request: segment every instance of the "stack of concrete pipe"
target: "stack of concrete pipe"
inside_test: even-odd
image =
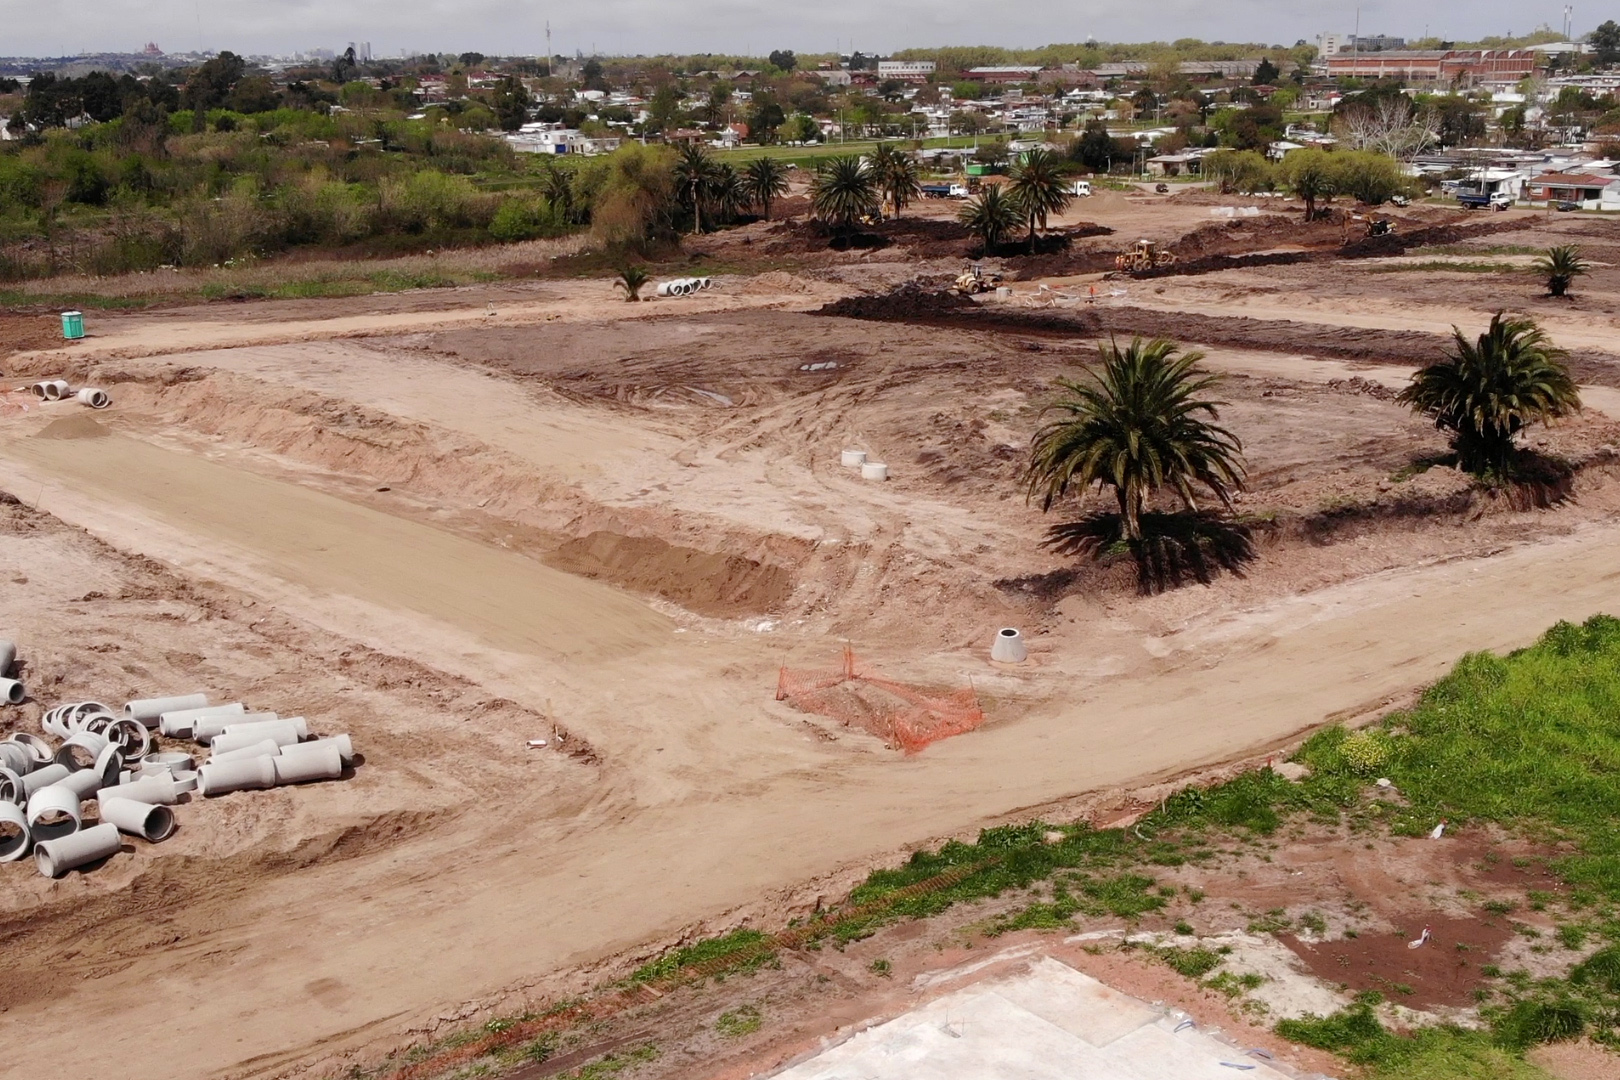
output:
[[[664,297],[676,297],[690,295],[698,291],[709,289],[712,285],[712,279],[708,277],[686,278],[676,279],[658,284],[655,291],[657,296]]]
[[[235,791],[339,778],[355,756],[348,734],[313,739],[303,717],[282,718],[272,712],[250,713],[240,702],[210,706],[204,694],[130,701],[117,712],[98,702],[63,703],[47,711],[40,722],[45,733],[61,739],[60,743],[19,731],[0,741],[0,862],[19,861],[32,850],[38,870],[51,878],[118,853],[123,833],[156,843],[167,839],[177,827],[173,808],[188,792],[207,797]],[[152,729],[165,737],[190,739],[209,748],[209,760],[197,767],[192,753],[157,749]],[[84,823],[84,803],[95,801],[99,824]],[[10,665],[9,642],[0,641],[0,672]]]
[[[66,380],[54,379],[34,383],[29,388],[34,395],[46,401],[55,401],[73,399],[93,409],[105,409],[111,405],[111,397],[105,390],[94,387],[83,387],[75,392]]]

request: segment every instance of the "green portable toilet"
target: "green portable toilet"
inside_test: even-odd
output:
[[[65,339],[72,340],[83,339],[84,333],[83,314],[79,311],[68,311],[61,314],[63,335]]]

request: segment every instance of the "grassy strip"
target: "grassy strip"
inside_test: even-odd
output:
[[[1374,274],[1386,274],[1416,272],[1486,273],[1490,274],[1527,273],[1533,272],[1531,268],[1506,263],[1479,261],[1457,262],[1442,260],[1430,260],[1396,265],[1378,265],[1364,268],[1364,272]]]
[[[1424,255],[1462,255],[1466,256],[1537,255],[1543,253],[1544,249],[1526,245],[1483,245],[1461,244],[1445,244],[1420,247],[1413,250],[1413,254]]]

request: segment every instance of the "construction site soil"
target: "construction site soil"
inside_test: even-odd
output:
[[[245,302],[91,316],[85,341],[46,344],[22,315],[0,361],[8,390],[47,375],[109,390],[108,411],[0,394],[0,633],[18,640],[31,700],[0,717],[4,730],[35,731],[48,704],[200,689],[351,732],[365,763],[345,782],[195,801],[175,837],[56,882],[4,866],[0,1035],[18,1072],[218,1077],[325,1076],[494,1015],[579,994],[681,940],[747,923],[775,930],[919,843],[1037,814],[1130,813],[1145,785],[1282,744],[1328,719],[1371,716],[1475,649],[1516,647],[1556,620],[1620,610],[1615,358],[1620,274],[1598,265],[1569,305],[1541,299],[1517,248],[1574,238],[1606,265],[1617,238],[1608,222],[1505,214],[1453,244],[1517,262],[1485,274],[1408,268],[1419,253],[1154,279],[1018,278],[1009,297],[968,300],[897,286],[955,274],[959,259],[925,255],[950,230],[930,224],[877,252],[825,252],[780,266],[746,253],[783,226],[773,220],[702,238],[705,259],[757,266],[691,298],[624,304],[604,276],[321,301]],[[1202,585],[1143,596],[1129,564],[1060,554],[1051,529],[1108,503],[1090,492],[1046,515],[1023,498],[1021,466],[1054,381],[1092,363],[1100,335],[1164,334],[1205,353],[1250,469],[1236,518],[1254,536],[1253,556]],[[1391,399],[1415,367],[1502,306],[1533,312],[1576,357],[1588,409],[1526,439],[1535,452],[1570,463],[1574,483],[1540,509],[1481,489],[1444,463],[1444,436]],[[1330,904],[1337,875],[1367,874],[1364,945],[1293,939],[1301,963],[1412,986],[1412,1005],[1449,1009],[1474,975],[1414,967],[1389,944],[1420,920],[1463,940],[1464,907],[1415,897],[1437,873],[1484,891],[1453,846],[1358,848],[1324,832],[1291,839],[1269,864],[1323,874],[1319,889],[1244,862],[1230,881],[1175,868],[1165,878],[1267,912],[1267,888]],[[775,701],[779,669],[835,667],[846,641],[877,671],[915,685],[975,688],[985,725],[906,757],[868,733]],[[950,924],[916,924],[834,956],[799,956],[798,1041],[735,1044],[768,1057],[898,996],[861,966],[887,955],[922,972]],[[1084,204],[1084,218],[1125,236],[1182,237],[1209,223],[1209,204],[1107,193]],[[711,1009],[750,984],[665,998],[709,1026],[695,1056],[664,1053],[647,1071],[696,1076],[714,1042]],[[1169,969],[1075,946],[1064,957],[1149,988]],[[1022,629],[1030,661],[992,665],[988,645],[999,626]],[[142,1031],[147,1053],[75,1036],[87,1024]],[[890,466],[884,483],[839,465],[846,448]],[[657,1007],[619,1032],[627,1040],[663,1024]],[[1226,998],[1187,983],[1189,1000],[1226,1009]],[[1470,948],[1509,950],[1489,927]],[[1380,877],[1411,855],[1404,886]]]

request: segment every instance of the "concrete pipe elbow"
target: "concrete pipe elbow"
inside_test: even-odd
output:
[[[275,781],[278,785],[339,778],[343,770],[343,763],[340,751],[336,745],[328,744],[317,750],[269,759],[273,765]]]
[[[127,799],[109,797],[100,801],[98,808],[102,822],[114,825],[120,832],[141,837],[152,843],[162,842],[174,833],[176,824],[173,811],[166,805],[145,803]]]
[[[223,705],[191,709],[166,711],[160,714],[158,728],[160,734],[172,738],[191,738],[195,723],[200,720],[216,716],[223,717],[241,717],[246,711],[243,703],[231,703]]]
[[[212,796],[239,790],[271,788],[276,784],[276,771],[272,763],[275,759],[267,757],[254,757],[244,760],[204,764],[198,771],[197,790],[201,795]]]
[[[191,755],[180,752],[149,753],[141,762],[139,771],[142,777],[153,776],[172,776],[181,772],[190,772],[195,764]]]
[[[20,777],[23,790],[24,802],[37,791],[45,787],[52,785],[69,776],[72,771],[65,764],[50,764]]]
[[[77,793],[63,784],[57,783],[38,789],[28,798],[26,819],[30,834],[36,842],[65,836],[78,831],[81,824],[81,799]]]
[[[46,840],[36,840],[34,853],[37,867],[44,876],[55,878],[71,870],[111,856],[119,851],[121,844],[118,828],[110,823],[103,823],[68,836]]]
[[[58,764],[65,765],[72,769],[86,769],[92,767],[102,752],[109,744],[107,737],[90,731],[78,731],[72,735],[57,749],[54,759]]]
[[[255,757],[274,757],[282,750],[281,744],[267,738],[249,745],[223,751],[217,750],[220,740],[215,740],[216,751],[210,757],[209,764],[251,759]]]
[[[124,707],[124,714],[142,722],[147,727],[155,727],[162,712],[205,708],[208,704],[206,693],[193,694],[161,698],[141,699],[128,702]]]
[[[73,771],[66,777],[56,782],[60,786],[68,787],[76,793],[81,800],[90,798],[103,788],[117,787],[123,771],[124,761],[120,751],[115,745],[110,745],[103,750],[92,768]]]
[[[98,799],[117,798],[156,804],[173,805],[187,788],[171,774],[156,776],[147,776],[124,783],[105,787],[98,792]]]
[[[217,735],[210,743],[211,751],[214,756],[253,745],[264,740],[274,741],[278,746],[296,744],[299,740],[298,727],[290,722],[276,722],[264,725],[254,725],[249,729]]]
[[[14,803],[0,802],[0,862],[16,861],[27,854],[31,845],[31,837],[24,811]]]
[[[991,657],[994,661],[1006,663],[1020,663],[1027,659],[1027,650],[1019,631],[1014,628],[1003,628],[998,631],[993,644]]]
[[[104,409],[110,405],[111,400],[107,392],[99,388],[86,387],[80,389],[75,396],[80,403],[97,410]]]
[[[320,739],[280,747],[280,756],[294,756],[301,753],[318,752],[327,745],[337,746],[343,765],[350,765],[355,757],[349,734],[340,734]]]
[[[22,681],[6,677],[0,677],[0,702],[9,705],[21,705],[27,696],[25,685]]]
[[[195,721],[191,736],[193,740],[203,745],[210,745],[213,739],[223,733],[226,727],[240,727],[247,724],[274,721],[280,718],[277,713],[271,712],[204,717]]]

